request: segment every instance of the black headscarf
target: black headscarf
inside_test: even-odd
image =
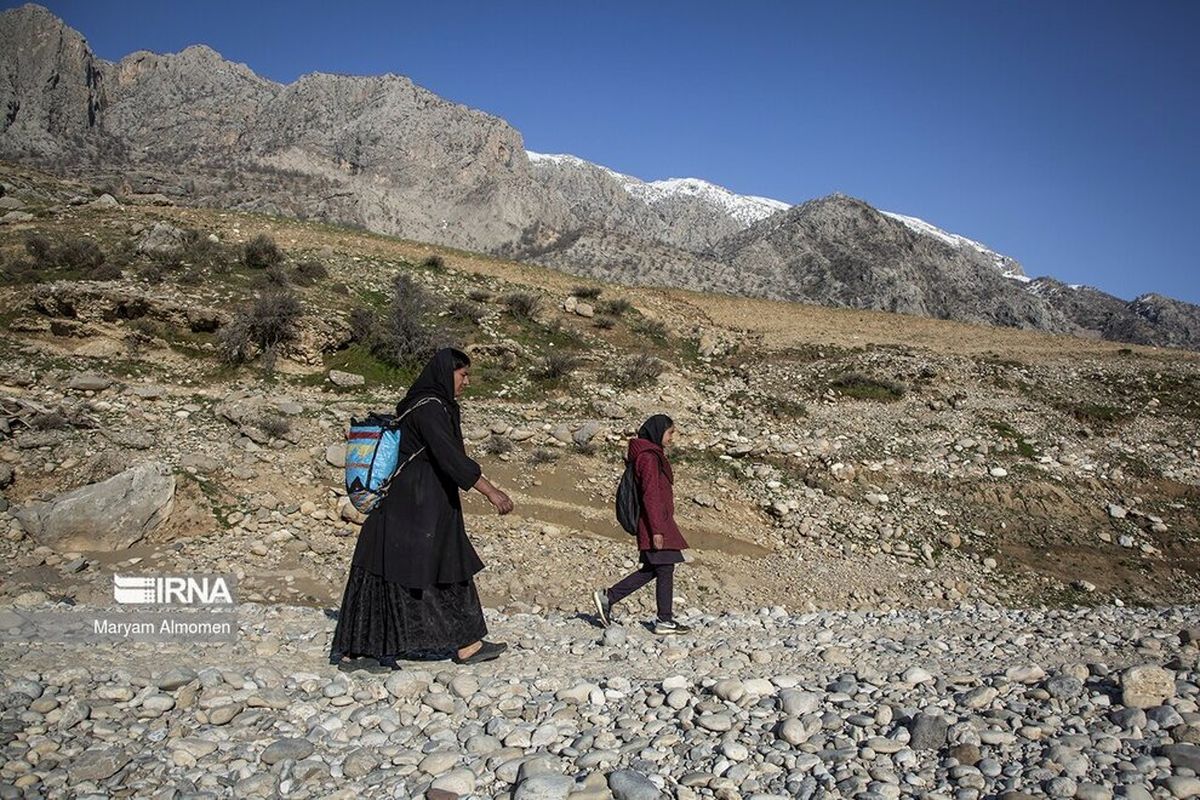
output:
[[[462,437],[460,408],[455,397],[454,386],[455,363],[470,365],[470,359],[466,354],[455,348],[446,347],[439,350],[433,355],[420,374],[408,390],[405,396],[397,405],[396,415],[403,414],[414,402],[423,397],[435,397],[442,402],[450,413],[455,433],[461,442]]]
[[[673,426],[673,420],[668,416],[664,414],[657,414],[652,416],[643,423],[638,432],[638,438],[649,440],[659,446],[663,446],[663,436],[667,429]]]

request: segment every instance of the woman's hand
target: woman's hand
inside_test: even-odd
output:
[[[507,494],[490,483],[487,478],[481,475],[474,485],[474,488],[485,496],[497,510],[500,515],[506,514],[512,511],[514,506],[512,501]]]
[[[487,498],[496,509],[499,515],[504,515],[512,511],[514,506],[512,501],[506,493],[493,487],[493,491],[487,495]]]
[[[662,550],[664,542],[664,538],[662,534],[652,534],[652,543],[653,549],[658,550]]]

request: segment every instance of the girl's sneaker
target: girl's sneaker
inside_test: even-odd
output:
[[[593,593],[593,600],[601,625],[606,628],[610,626],[611,622],[610,611],[611,613],[611,604],[605,590],[595,590]]]
[[[690,627],[682,623],[672,620],[657,620],[654,625],[653,632],[659,635],[675,635],[687,633],[691,631]]]

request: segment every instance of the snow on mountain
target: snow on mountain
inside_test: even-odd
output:
[[[748,226],[779,211],[791,207],[787,203],[764,197],[737,194],[721,186],[697,178],[673,178],[649,182],[567,154],[544,154],[527,151],[527,155],[531,162],[546,162],[593,168],[603,171],[618,181],[629,194],[653,206],[682,197],[696,198],[717,207],[744,226]]]
[[[1004,276],[1027,284],[1031,279],[1024,272],[1019,263],[1013,259],[996,252],[979,242],[941,229],[919,218],[881,210],[883,214],[900,222],[916,233],[936,238],[956,248],[963,249],[972,249],[991,259],[996,267]]]

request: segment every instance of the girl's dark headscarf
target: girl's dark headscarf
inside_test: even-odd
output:
[[[663,446],[663,436],[667,429],[673,426],[673,420],[668,416],[664,414],[657,414],[652,416],[643,423],[638,432],[638,438],[649,440],[659,446]]]
[[[447,347],[437,351],[408,390],[405,396],[397,405],[396,415],[404,413],[414,402],[423,397],[434,397],[440,400],[450,414],[456,436],[462,442],[461,413],[454,392],[454,372],[461,367],[470,365],[470,358],[459,349]]]

